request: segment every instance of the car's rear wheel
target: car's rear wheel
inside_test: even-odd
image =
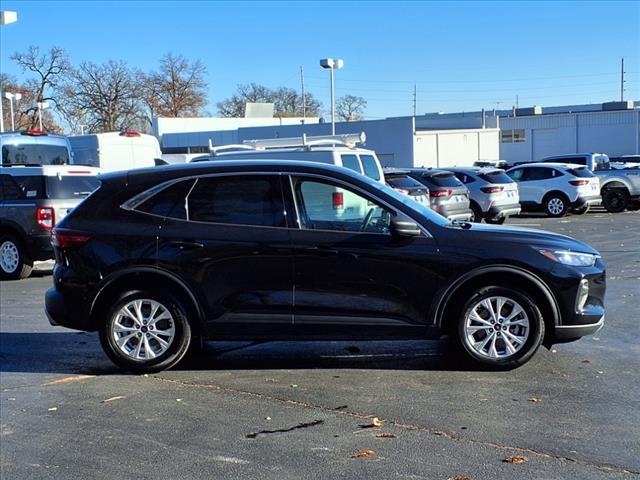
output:
[[[618,213],[624,211],[628,206],[630,197],[628,192],[623,188],[607,188],[602,193],[602,204],[607,211],[613,213]]]
[[[22,243],[12,234],[0,235],[0,278],[3,280],[13,280],[25,278],[29,276],[32,270],[33,262],[24,249]]]
[[[480,223],[482,222],[482,212],[479,206],[476,204],[472,202],[469,207],[472,213],[471,219],[470,217],[471,222]]]
[[[471,361],[481,365],[498,368],[512,368],[523,364],[531,358],[539,348],[544,336],[544,323],[541,313],[531,298],[523,292],[503,287],[487,287],[471,294],[460,313],[457,326],[457,338],[462,350]]]
[[[570,212],[575,215],[582,215],[586,214],[590,210],[590,206],[589,205],[585,205],[585,206],[574,208],[571,209]]]
[[[173,367],[185,356],[191,342],[191,329],[188,318],[188,312],[177,298],[166,292],[135,291],[124,293],[115,301],[101,325],[100,332],[101,343],[105,352],[114,363],[126,370],[147,373],[155,372]]]
[[[564,216],[567,212],[568,208],[568,202],[565,196],[561,194],[557,193],[553,193],[544,198],[543,202],[544,208],[548,216],[556,218]]]

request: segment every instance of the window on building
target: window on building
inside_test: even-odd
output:
[[[525,130],[523,129],[511,129],[507,130],[501,130],[501,143],[521,143],[526,141]]]
[[[501,130],[501,142],[504,143],[512,143],[513,141],[513,130]]]
[[[523,129],[514,129],[513,132],[513,142],[516,143],[526,142],[525,134],[525,130]]]

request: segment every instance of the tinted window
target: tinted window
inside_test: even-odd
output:
[[[359,173],[363,173],[362,172],[357,156],[352,154],[347,155],[341,155],[342,164],[346,168],[350,169]]]
[[[385,178],[388,183],[393,187],[400,188],[424,188],[424,186],[414,179],[408,176],[398,176],[392,177],[386,176]]]
[[[59,165],[68,163],[69,157],[67,148],[63,146],[47,145],[27,144],[21,145],[7,144],[2,146],[2,163],[11,164],[26,164],[49,165]]]
[[[242,225],[267,226],[285,226],[284,211],[278,177],[262,175],[256,176],[235,176],[207,177],[199,178],[187,198],[187,219],[193,221]]]
[[[377,162],[375,157],[371,155],[360,155],[360,159],[362,163],[364,170],[365,175],[375,180],[380,180],[380,174]]]
[[[100,186],[100,182],[96,176],[52,176],[46,177],[47,183],[47,197],[53,199],[70,199],[86,197]]]
[[[610,161],[608,156],[606,155],[599,155],[594,157],[595,165],[594,169],[597,170],[609,170],[610,168]]]
[[[457,179],[453,173],[443,173],[425,177],[425,178],[436,186],[447,187],[462,186],[461,182]]]
[[[299,178],[294,180],[294,190],[303,229],[314,229],[355,232],[388,233],[389,229],[390,212],[359,194],[343,187],[328,182]]]
[[[568,169],[569,173],[577,177],[595,177],[595,176],[590,170],[585,167],[580,167],[582,168]]]
[[[557,175],[555,170],[551,168],[534,167],[525,169],[522,180],[529,181],[535,181],[548,179],[558,175]]]
[[[507,175],[516,182],[521,181],[524,173],[524,169],[516,169],[511,171],[507,172]]]
[[[455,172],[454,175],[464,184],[468,184],[474,182],[475,180],[474,178],[464,173],[460,172]]]
[[[23,195],[22,191],[10,175],[0,175],[0,192],[2,195],[1,199],[8,200],[15,200],[22,199]]]
[[[479,175],[480,178],[490,183],[499,184],[512,183],[513,181],[504,171],[498,170],[500,171],[493,171],[489,172]]]
[[[137,209],[144,212],[165,217],[169,217],[179,219],[186,219],[186,198],[194,183],[194,180],[185,180],[170,186],[164,189],[146,201]]]
[[[6,176],[10,179],[8,183],[13,183],[14,187],[17,187],[18,195],[15,199],[19,198],[24,199],[40,199],[45,198],[45,191],[44,176]]]

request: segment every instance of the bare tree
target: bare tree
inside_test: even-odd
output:
[[[284,87],[279,88],[274,90],[264,86],[253,83],[248,85],[239,85],[235,94],[221,102],[217,104],[219,115],[223,117],[243,117],[245,113],[245,107],[246,103],[262,102],[265,103],[274,103],[274,115],[278,117],[283,117],[302,116],[302,97],[296,90]],[[321,107],[321,103],[315,99],[311,93],[306,93],[305,98],[307,115],[312,116],[317,115]]]
[[[148,110],[149,116],[148,120],[155,116],[173,117],[198,116],[207,102],[206,94],[207,84],[204,78],[207,72],[205,67],[199,60],[191,62],[182,55],[174,55],[168,52],[160,61],[159,71],[146,74],[139,71],[138,75],[144,104]]]
[[[110,61],[100,66],[90,62],[83,62],[78,68],[71,71],[63,88],[64,98],[64,106],[62,110],[68,122],[74,124],[73,118],[80,119],[86,125],[89,132],[106,132],[134,128],[141,128],[143,115],[140,99],[140,93],[135,76],[124,61]]]
[[[336,114],[345,121],[352,121],[361,120],[365,109],[367,105],[367,101],[362,97],[351,95],[345,95],[337,100],[336,105]]]
[[[35,78],[29,79],[25,86],[32,93],[29,97],[32,103],[21,107],[20,113],[29,117],[29,127],[33,128],[38,124],[37,109],[33,107],[33,102],[41,102],[47,101],[53,103],[56,108],[60,108],[58,90],[60,83],[71,67],[65,51],[57,47],[53,47],[48,51],[41,54],[38,47],[30,46],[25,53],[16,52],[11,57],[21,68],[23,72],[29,71],[33,73]],[[51,113],[43,115],[43,126],[48,129],[53,130],[52,118]]]

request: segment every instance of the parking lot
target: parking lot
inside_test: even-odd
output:
[[[46,270],[26,280],[1,283],[0,362],[0,465],[2,478],[142,478],[283,478],[566,479],[637,478],[640,474],[640,312],[640,215],[636,213],[609,214],[602,210],[556,220],[534,215],[511,219],[508,224],[551,230],[588,242],[602,253],[608,270],[607,319],[603,330],[577,342],[540,350],[534,359],[521,368],[507,372],[472,371],[461,368],[450,354],[445,342],[210,343],[202,357],[173,370],[151,375],[122,375],[101,351],[97,335],[50,327],[43,312],[43,294],[52,281]]]

